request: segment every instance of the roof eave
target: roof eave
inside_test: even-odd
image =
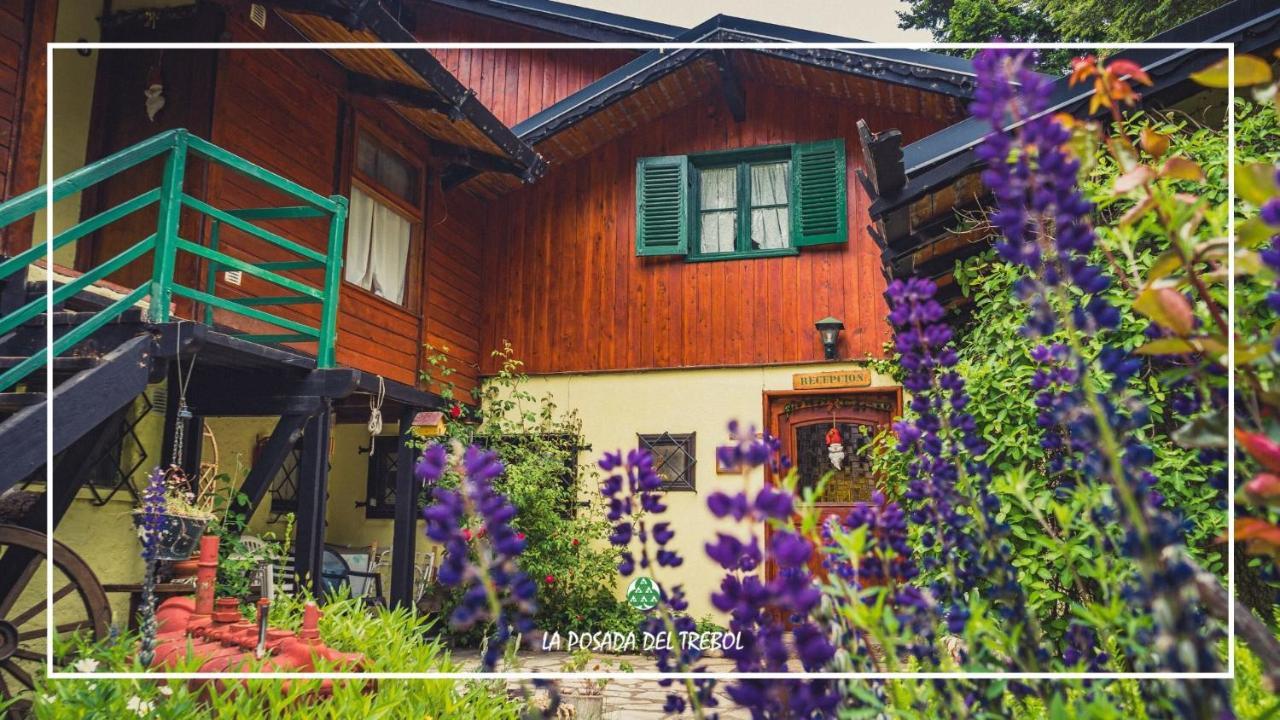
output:
[[[624,15],[547,0],[428,0],[434,4],[576,39],[595,42],[667,41],[685,32],[686,28]]]
[[[885,81],[964,99],[972,97],[974,73],[966,60],[920,51],[885,49],[869,46],[865,49],[781,48],[761,49],[757,51],[785,60],[875,80]],[[514,126],[513,130],[523,141],[537,143],[573,125],[648,83],[653,82],[710,51],[694,48],[654,49]],[[727,16],[718,15],[673,39],[677,43],[743,42],[816,42],[851,43],[857,40]]]

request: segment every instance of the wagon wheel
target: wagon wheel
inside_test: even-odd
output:
[[[30,694],[38,670],[44,666],[48,617],[46,613],[46,560],[47,538],[45,534],[17,526],[0,524],[0,708],[7,701]],[[75,552],[55,541],[53,545],[53,614],[56,635],[77,632],[91,633],[93,640],[102,640],[107,636],[110,619],[110,606],[103,588],[87,565]],[[22,697],[8,712],[9,719],[23,717],[30,708],[30,697]]]

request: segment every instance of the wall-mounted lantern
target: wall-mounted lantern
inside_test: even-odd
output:
[[[824,349],[824,353],[825,359],[830,360],[837,359],[837,347],[838,337],[840,333],[844,328],[843,322],[833,317],[829,316],[816,322],[814,327],[818,330]]]

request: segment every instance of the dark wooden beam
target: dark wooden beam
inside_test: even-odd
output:
[[[96,467],[89,462],[95,458],[101,458],[112,443],[119,442],[120,430],[131,408],[127,404],[107,418],[92,431],[78,439],[55,459],[52,474],[52,495],[53,525],[54,529],[70,507],[80,489],[84,487]],[[40,532],[48,532],[45,501],[36,503],[17,523],[21,526]]]
[[[279,471],[284,461],[295,446],[309,418],[305,415],[290,414],[281,416],[261,452],[256,456],[238,495],[236,502],[232,504],[231,515],[241,517],[245,526],[249,522],[266,495],[272,481]]]
[[[281,369],[269,370],[260,368],[252,369],[209,365],[196,367],[188,387],[188,401],[194,409],[200,410],[193,398],[205,402],[213,402],[227,394],[229,389],[242,396],[319,396],[337,399],[348,396],[357,389],[361,372],[350,368],[330,368],[299,372]]]
[[[735,122],[742,123],[746,118],[746,109],[745,88],[731,58],[725,50],[719,50],[711,54],[719,72],[721,93]]]
[[[905,185],[906,179],[900,131],[892,129],[879,133],[872,133],[865,120],[861,119],[856,123],[864,159],[865,171],[870,184],[874,189],[870,194],[874,200],[881,196],[897,193]]]
[[[54,417],[53,454],[60,453],[146,389],[152,358],[152,337],[143,335],[132,340],[102,358],[98,366],[82,371],[56,388],[54,395]],[[47,401],[28,407],[9,417],[0,428],[0,492],[24,479],[46,463],[46,414],[50,405]]]
[[[323,595],[322,565],[325,534],[325,516],[329,467],[328,456],[331,421],[328,404],[321,411],[307,419],[302,441],[296,521],[296,550],[295,571],[299,582],[304,584],[317,598]]]
[[[466,168],[478,172],[497,172],[513,175],[524,181],[530,181],[526,176],[529,171],[508,158],[475,149],[438,140],[431,140],[431,155],[451,165]]]
[[[417,486],[414,470],[415,451],[408,443],[413,419],[419,409],[406,406],[400,411],[399,432],[400,443],[397,454],[396,498],[392,545],[390,602],[393,607],[413,608],[414,559],[417,545],[418,527]]]
[[[454,120],[458,107],[439,94],[429,89],[354,72],[347,72],[348,89],[351,93],[404,106],[433,111],[448,115]]]
[[[289,414],[299,414],[310,415],[319,412],[328,399],[318,395],[277,395],[255,396],[242,395],[233,390],[220,397],[189,397],[192,409],[203,417],[250,417],[277,416]]]

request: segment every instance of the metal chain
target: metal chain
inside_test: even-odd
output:
[[[186,425],[194,416],[186,402],[186,393],[194,368],[198,351],[193,353],[184,379],[180,360],[181,344],[181,332],[184,321],[178,320],[175,344],[175,356],[177,364],[179,398],[174,431],[173,453],[171,460],[172,465],[181,469],[182,459],[184,455]]]

